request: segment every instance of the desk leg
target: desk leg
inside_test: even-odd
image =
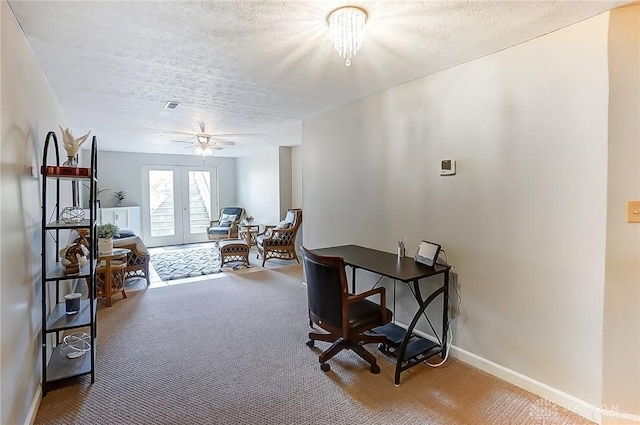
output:
[[[414,281],[413,283],[416,290],[416,299],[420,306],[407,329],[399,349],[398,351],[394,382],[396,386],[400,384],[400,375],[402,371],[407,369],[412,366],[403,367],[404,357],[409,340],[416,325],[419,319],[430,304],[438,296],[442,293],[445,293],[447,286],[445,280],[445,285],[434,291],[426,300],[422,300],[418,287],[418,281]],[[443,344],[447,341],[443,338]]]
[[[353,267],[352,265],[352,294],[355,294],[356,286],[356,267]]]
[[[449,325],[448,311],[449,299],[449,271],[447,270],[444,275],[443,311],[442,336],[442,347],[441,357],[443,361],[446,357],[447,351],[447,340]]]

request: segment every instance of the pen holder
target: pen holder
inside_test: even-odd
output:
[[[405,247],[401,246],[398,246],[397,250],[397,254],[399,258],[401,258],[405,256]]]

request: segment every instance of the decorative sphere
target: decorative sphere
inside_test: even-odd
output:
[[[64,223],[71,224],[78,223],[85,219],[85,213],[81,208],[77,207],[65,207],[61,212],[59,217]]]

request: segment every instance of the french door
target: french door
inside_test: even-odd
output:
[[[207,229],[212,216],[217,216],[218,207],[217,174],[216,167],[171,166],[150,166],[142,166],[143,202],[143,223],[145,244],[149,246],[177,245],[187,243],[203,242],[207,240]]]

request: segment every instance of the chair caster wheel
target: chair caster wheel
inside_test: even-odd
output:
[[[376,365],[371,365],[370,370],[371,373],[375,374],[379,374],[381,370],[380,369],[379,365],[375,364]]]
[[[387,347],[386,344],[382,343],[379,343],[377,346],[378,350],[382,352],[386,352],[387,351]]]
[[[330,365],[327,363],[322,363],[320,366],[320,367],[323,372],[327,372],[330,371]]]
[[[306,343],[307,346],[311,348],[312,348],[316,345],[315,344],[314,340],[308,340]]]

